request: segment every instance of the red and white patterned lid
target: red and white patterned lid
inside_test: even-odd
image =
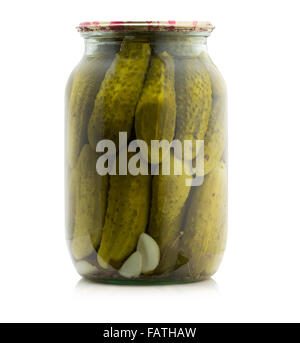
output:
[[[213,31],[214,27],[210,22],[192,21],[173,21],[168,21],[121,21],[101,22],[97,21],[89,22],[84,22],[80,24],[76,29],[80,32],[122,32],[126,31],[145,32],[159,31],[164,32],[205,32],[209,34]]]

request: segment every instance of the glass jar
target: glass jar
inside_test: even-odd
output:
[[[215,273],[221,261],[225,247],[227,230],[227,166],[226,89],[223,79],[207,53],[207,38],[214,27],[210,24],[201,22],[140,22],[82,23],[78,28],[85,41],[85,51],[82,59],[70,76],[66,90],[66,236],[73,262],[79,274],[87,278],[105,282],[130,284],[191,282],[206,279]]]

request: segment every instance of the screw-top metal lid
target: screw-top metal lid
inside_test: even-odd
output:
[[[80,32],[128,32],[126,31],[135,32],[150,32],[154,31],[167,32],[202,32],[207,34],[211,33],[214,27],[210,22],[192,21],[140,21],[142,22],[134,21],[120,21],[102,22],[95,21],[91,22],[84,22],[80,24],[76,29]]]

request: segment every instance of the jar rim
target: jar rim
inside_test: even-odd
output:
[[[170,20],[168,21],[122,21],[100,22],[99,21],[85,22],[80,23],[78,27],[77,26],[77,31],[82,33],[87,32],[200,32],[205,33],[208,35],[213,31],[214,27],[210,22],[202,21],[175,21]]]

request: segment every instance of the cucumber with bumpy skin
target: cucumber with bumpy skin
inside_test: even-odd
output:
[[[129,175],[109,175],[109,186],[107,210],[100,247],[98,254],[98,261],[100,265],[104,267],[109,264],[118,269],[126,258],[135,250],[139,236],[145,231],[147,226],[150,203],[151,187],[151,175]]]
[[[108,175],[103,176],[97,175],[96,167],[97,155],[87,143],[82,149],[76,167],[76,188],[75,192],[76,196],[74,222],[74,230],[72,244],[72,253],[75,259],[81,259],[92,253],[95,248],[99,245],[101,236],[102,227],[104,223],[104,219],[106,210],[106,205],[108,181]]]
[[[150,162],[151,156],[151,140],[167,140],[171,142],[174,136],[176,117],[176,105],[174,83],[174,62],[172,57],[166,53],[162,53],[152,57],[144,86],[137,107],[135,117],[135,129],[137,138],[145,141],[148,146],[148,159]],[[159,163],[164,157],[155,156],[153,151],[151,163]]]
[[[199,58],[204,65],[208,72],[210,77],[211,82],[211,86],[213,94],[213,97],[217,96],[221,96],[226,97],[227,91],[225,82],[221,74],[218,69],[209,56],[206,51],[203,51],[199,54]]]
[[[88,139],[93,149],[96,149],[97,143],[102,139],[108,139],[114,141],[117,147],[119,143],[119,132],[127,132],[129,137],[132,129],[135,109],[141,92],[151,53],[149,43],[143,41],[124,39],[121,46],[120,51],[116,56],[106,74],[103,82],[96,98],[95,103],[88,127]]]
[[[202,52],[199,57],[207,69],[211,81],[212,93],[213,97],[212,110],[204,140],[204,168],[205,174],[209,173],[220,161],[224,152],[226,146],[227,130],[226,126],[227,104],[227,95],[226,86],[222,76],[206,52]]]
[[[222,156],[226,145],[226,126],[225,122],[226,112],[226,97],[222,96],[216,96],[214,99],[211,114],[207,131],[204,140],[204,173],[205,175],[215,168],[220,162]]]
[[[211,275],[216,271],[224,251],[226,243],[226,230],[227,208],[227,168],[221,161],[205,178],[203,185],[198,187],[193,187],[191,198],[191,203],[187,211],[184,232],[181,242],[181,254],[185,257],[188,262],[187,266],[190,274],[194,279],[199,279],[204,276]]]
[[[84,144],[87,143],[87,130],[88,124],[93,108],[95,99],[106,71],[111,62],[111,55],[102,54],[85,57],[72,74],[72,83],[69,88],[67,87],[66,93],[67,129],[67,157],[70,168],[74,167],[80,152]]]
[[[159,246],[161,255],[161,260],[156,272],[161,273],[174,268],[179,250],[178,249],[178,245],[181,234],[181,228],[184,212],[184,206],[188,197],[191,187],[186,185],[186,181],[192,177],[186,174],[184,169],[185,165],[182,161],[176,158],[172,153],[170,156],[170,175],[161,175],[161,174],[153,176],[152,187],[152,198],[150,220],[148,231],[148,234],[156,241]],[[181,170],[181,175],[175,175],[175,172],[179,174]]]
[[[183,144],[183,140],[190,140],[193,144],[193,149],[186,158],[193,159],[198,152],[195,147],[195,140],[203,140],[205,136],[211,112],[212,96],[211,84],[209,75],[203,64],[198,57],[191,57],[189,58],[177,58],[175,63],[176,67],[175,80],[177,110],[176,123],[176,131],[175,138],[180,140]]]

